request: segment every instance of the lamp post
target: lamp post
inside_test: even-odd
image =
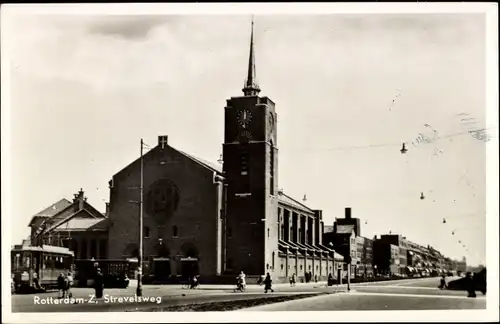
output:
[[[143,151],[144,143],[141,137],[140,148],[140,188],[139,211],[139,236],[138,271],[138,281],[136,293],[137,296],[142,296],[142,277],[143,243],[143,190],[144,174],[143,155]]]
[[[351,272],[351,268],[352,258],[349,254],[348,261],[348,265],[347,282],[347,291],[350,292],[350,286]]]

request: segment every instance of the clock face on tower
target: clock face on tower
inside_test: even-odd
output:
[[[252,115],[250,111],[246,109],[243,109],[237,113],[237,120],[241,127],[246,128],[250,122],[252,118]]]

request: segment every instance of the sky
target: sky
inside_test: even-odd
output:
[[[490,142],[468,132],[492,127],[491,121],[486,122],[486,101],[485,20],[482,14],[339,14],[335,15],[255,15],[255,54],[257,79],[262,92],[276,103],[278,117],[279,187],[297,200],[307,195],[306,205],[323,210],[325,225],[332,225],[336,217],[343,217],[345,207],[351,207],[353,216],[362,219],[362,235],[371,238],[375,235],[397,233],[416,243],[432,246],[448,256],[458,258],[465,256],[473,264],[485,263],[486,189],[486,148],[498,139],[497,129],[487,131]],[[20,14],[2,24],[14,37],[2,38],[2,50],[7,52],[9,60],[10,130],[10,180],[12,232],[12,245],[29,235],[27,224],[32,216],[62,198],[70,199],[82,187],[90,204],[103,212],[109,197],[108,182],[113,175],[139,156],[141,137],[147,144],[156,145],[158,135],[169,135],[169,145],[214,162],[222,152],[224,107],[228,98],[241,95],[247,68],[251,17],[247,15],[45,15]],[[404,141],[408,150],[406,154],[399,153]]]

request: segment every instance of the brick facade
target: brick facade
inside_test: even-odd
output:
[[[187,275],[188,272],[193,271],[207,277],[221,274],[221,214],[222,186],[214,180],[217,171],[199,162],[192,157],[167,145],[156,147],[143,156],[144,171],[144,259],[144,276],[154,274],[156,265],[160,267],[158,259],[161,258],[163,275]],[[140,167],[140,160],[137,160],[113,176],[110,187],[110,199],[109,258],[114,259],[125,259],[137,256],[139,234],[138,230],[139,218],[139,205],[130,201],[139,201]],[[198,268],[190,270],[187,262]]]

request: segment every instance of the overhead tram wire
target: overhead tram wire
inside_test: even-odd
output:
[[[401,147],[401,142],[393,142],[395,143],[375,144],[355,146],[339,147],[320,149],[322,148],[313,149],[315,148],[307,149],[292,149],[291,151],[323,151],[325,152],[346,150],[369,149],[378,148]],[[497,127],[491,127],[465,131],[436,137],[433,141],[434,142],[442,139],[446,139],[465,135],[469,135],[474,132],[483,131],[489,130],[498,128]],[[428,144],[426,143],[419,143],[422,144]],[[412,142],[408,141],[410,143]]]

